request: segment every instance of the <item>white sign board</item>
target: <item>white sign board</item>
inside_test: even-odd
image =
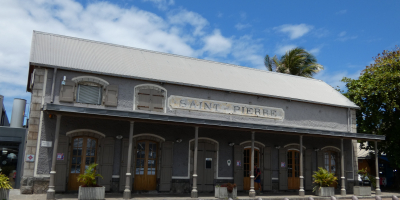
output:
[[[284,118],[284,110],[280,108],[267,107],[263,106],[243,104],[228,102],[217,101],[178,96],[171,95],[168,100],[170,109],[181,109],[197,111],[217,113],[224,114],[228,114],[245,116],[250,117],[257,117],[274,119],[283,120]]]
[[[52,147],[52,141],[41,141],[41,147]]]
[[[31,154],[27,154],[26,157],[26,161],[29,162],[34,162],[35,155]]]

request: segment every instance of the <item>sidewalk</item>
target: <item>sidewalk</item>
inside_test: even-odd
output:
[[[260,195],[255,198],[250,198],[244,193],[239,193],[237,199],[244,200],[282,200],[287,197],[290,200],[308,200],[309,197],[313,197],[316,200],[330,200],[330,197],[319,197],[308,193],[303,197],[298,196],[296,192],[275,193],[267,192]],[[159,194],[132,194],[132,200],[171,200],[175,199],[184,200],[195,200],[190,198],[190,194],[176,194],[163,193]],[[10,191],[10,200],[46,200],[46,194],[36,194],[28,195],[20,194],[20,189],[14,189]],[[56,194],[56,199],[65,200],[76,200],[78,196],[77,192],[68,194]],[[105,196],[107,200],[122,200],[122,193],[106,193]],[[400,193],[396,193],[382,192],[381,196],[382,200],[392,200],[393,195],[400,197]],[[216,200],[212,193],[200,193],[198,200]],[[348,195],[344,196],[336,195],[335,197],[338,199],[346,199],[351,200],[353,195]],[[375,196],[373,193],[372,196],[358,197],[360,199],[371,200],[375,200]]]

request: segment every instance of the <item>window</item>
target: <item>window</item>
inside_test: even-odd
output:
[[[135,88],[135,110],[155,111],[156,112],[165,112],[166,95],[166,91],[165,89],[155,85],[140,85]]]
[[[327,171],[333,173],[335,175],[336,175],[337,167],[338,161],[337,163],[338,156],[336,152],[332,151],[327,151],[325,152],[324,153],[324,166]]]
[[[101,104],[102,90],[102,88],[93,84],[87,85],[83,84],[79,84],[78,86],[77,93],[77,102],[81,103],[94,104]]]

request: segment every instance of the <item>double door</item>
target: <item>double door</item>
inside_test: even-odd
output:
[[[198,142],[198,149],[197,170],[197,186],[198,191],[205,192],[209,192],[214,190],[213,181],[214,183],[214,162],[216,162],[216,160],[214,160],[215,149],[215,145],[208,143],[204,143],[200,142],[199,144]]]
[[[289,150],[287,153],[287,158],[288,162],[287,166],[288,172],[288,189],[291,190],[296,190],[300,189],[299,169],[300,165],[299,164],[300,156],[300,152],[296,150]]]
[[[250,190],[251,181],[250,177],[251,173],[251,148],[248,148],[244,149],[244,169],[243,188],[245,190]],[[260,170],[261,170],[260,166],[259,151],[258,149],[254,149],[254,165],[257,165]],[[259,190],[258,185],[259,184],[255,185],[254,184],[255,190]],[[256,173],[254,169],[253,168],[254,172],[254,177],[255,179],[257,175],[255,173]]]
[[[152,190],[156,190],[157,181],[157,177],[156,173],[157,171],[157,167],[158,147],[156,142],[152,141],[144,141],[137,141],[136,162],[135,172],[134,185],[134,190],[146,190],[148,191]]]

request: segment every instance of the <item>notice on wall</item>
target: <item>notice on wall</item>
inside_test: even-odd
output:
[[[41,147],[52,147],[52,141],[41,141]]]
[[[57,160],[64,160],[64,154],[62,153],[57,153]]]
[[[281,162],[281,167],[286,167],[286,166],[285,162]]]
[[[237,163],[237,166],[241,166],[241,161],[238,160],[236,163]]]
[[[26,157],[26,161],[29,162],[34,162],[34,158],[36,158],[34,156],[36,155],[31,154],[27,154]]]
[[[280,108],[267,107],[263,106],[244,104],[235,103],[210,100],[193,98],[187,97],[177,96],[171,95],[168,99],[169,107],[172,109],[180,109],[196,111],[216,113],[225,114],[239,115],[249,117],[257,117],[274,119],[283,120],[284,118],[284,110]]]

